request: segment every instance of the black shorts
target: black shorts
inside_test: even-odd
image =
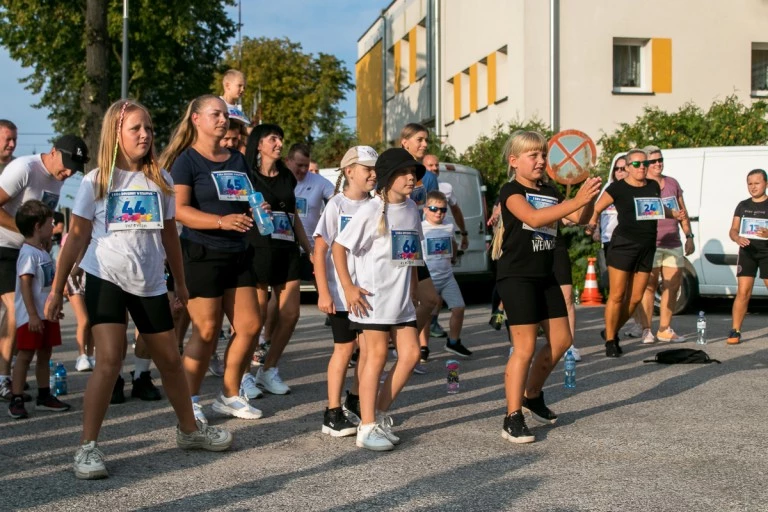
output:
[[[299,279],[300,256],[298,246],[290,246],[286,247],[272,248],[259,247],[255,248],[253,260],[253,269],[257,283],[273,286],[279,286],[291,281],[295,281]]]
[[[428,268],[425,263],[425,265],[419,266],[417,267],[418,283],[427,279],[431,279],[431,275]]]
[[[255,287],[256,282],[252,267],[253,249],[249,246],[247,250],[239,252],[224,252],[211,249],[186,239],[181,239],[181,243],[185,277],[190,299],[199,297],[208,298],[216,298],[224,296],[224,290],[246,287]]]
[[[554,262],[553,269],[556,281],[560,286],[573,285],[571,269],[571,261],[567,249],[556,249],[554,252]]]
[[[15,292],[16,280],[16,266],[20,250],[4,247],[0,247],[0,295],[8,293]]]
[[[304,253],[300,253],[299,262],[299,278],[303,281],[308,281],[315,282],[314,267],[312,263],[308,254]]]
[[[637,242],[621,236],[613,235],[610,245],[610,249],[606,257],[607,266],[626,272],[641,272],[650,273],[653,267],[655,252],[656,250],[655,241],[645,242]]]
[[[409,327],[418,328],[415,320],[412,321],[402,322],[395,324],[388,325],[382,324],[370,324],[360,323],[352,321],[350,323],[350,328],[359,332],[365,331],[367,330],[371,331],[388,332],[393,328],[404,327]]]
[[[497,281],[497,289],[503,303],[509,325],[520,325],[537,324],[545,320],[553,318],[567,317],[567,311],[562,291],[554,276],[549,276],[544,278],[508,277]]]
[[[747,250],[744,248],[740,248],[738,253],[737,268],[737,277],[756,277],[758,269],[759,269],[761,279],[768,279],[768,254],[761,254],[751,250]]]
[[[174,330],[174,325],[169,302],[167,294],[150,297],[142,297],[125,292],[115,284],[87,273],[87,286],[85,292],[85,304],[91,326],[102,324],[127,324],[126,309],[130,314],[140,334],[154,334]]]
[[[343,344],[356,341],[359,331],[351,328],[348,312],[344,311],[334,313],[334,315],[329,315],[334,342]]]

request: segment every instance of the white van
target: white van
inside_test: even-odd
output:
[[[680,312],[692,305],[697,296],[710,297],[734,297],[737,290],[736,270],[738,246],[728,238],[734,211],[739,202],[750,197],[746,185],[746,176],[752,169],[768,167],[768,147],[756,146],[690,148],[682,149],[662,149],[664,161],[664,174],[673,177],[679,181],[690,218],[696,249],[687,259],[676,313]],[[756,279],[753,293],[755,297],[768,297],[768,290],[761,279]]]
[[[485,198],[486,187],[482,184],[482,179],[479,171],[473,168],[457,164],[439,163],[440,174],[438,180],[452,185],[454,194],[463,213],[469,240],[469,245],[454,268],[454,274],[460,283],[464,282],[481,283],[491,285],[494,278],[488,248],[491,238],[486,226],[487,213]],[[335,184],[338,177],[339,169],[321,169],[320,174]],[[455,223],[449,210],[446,222]],[[457,243],[461,242],[458,229],[456,235]]]

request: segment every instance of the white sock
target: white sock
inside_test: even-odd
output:
[[[6,381],[10,380],[10,376],[8,375],[0,375],[0,383],[2,383]]]
[[[135,361],[134,365],[135,369],[135,375],[137,379],[141,373],[150,371],[151,359],[145,359],[135,356]]]

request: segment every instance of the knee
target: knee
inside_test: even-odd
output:
[[[751,297],[752,291],[751,287],[739,287],[737,291],[737,298],[742,301],[749,301]]]
[[[398,348],[398,361],[407,366],[415,366],[419,362],[420,358],[420,353],[419,348],[417,344],[408,344],[408,347]]]
[[[211,343],[217,339],[219,334],[220,323],[213,319],[206,319],[197,322],[193,322],[194,327],[197,331],[201,340],[207,343]]]
[[[280,310],[279,321],[287,324],[293,326],[297,324],[300,315],[300,311],[298,305],[292,305],[285,307]]]
[[[457,308],[453,308],[451,311],[451,315],[456,317],[460,317],[463,318],[465,314],[465,307],[459,307]]]

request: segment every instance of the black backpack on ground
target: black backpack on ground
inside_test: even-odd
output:
[[[676,364],[703,364],[716,363],[721,364],[720,360],[711,359],[705,351],[701,350],[688,349],[685,348],[681,349],[672,349],[662,351],[656,354],[654,359],[644,360],[643,363]]]

